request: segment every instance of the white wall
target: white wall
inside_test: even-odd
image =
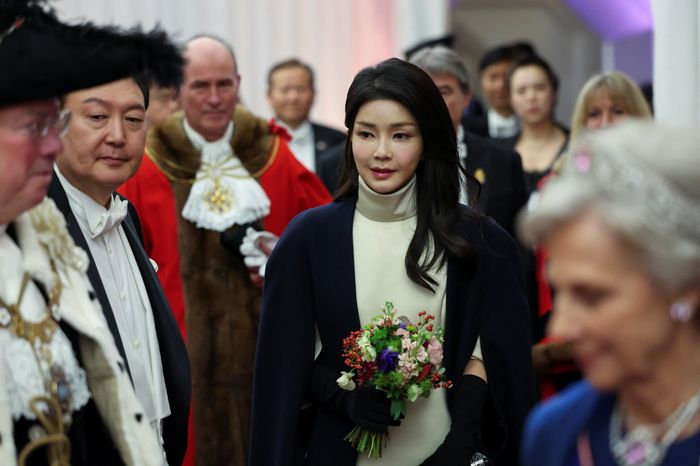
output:
[[[580,89],[588,78],[601,70],[601,41],[565,6],[556,0],[457,0],[452,22],[457,39],[456,48],[463,56],[470,67],[471,80],[474,88],[478,90],[478,60],[484,52],[495,45],[516,40],[526,40],[536,47],[538,53],[550,63],[560,78],[559,99],[556,114],[558,120],[568,126],[576,97]]]
[[[653,81],[653,36],[652,32],[647,32],[617,41],[612,44],[613,50],[613,69],[626,73],[635,81],[640,84]]]
[[[62,18],[85,18],[100,23],[114,23],[124,26],[131,26],[139,22],[148,28],[158,23],[182,41],[197,33],[212,33],[230,41],[236,51],[240,73],[242,77],[241,98],[255,113],[265,117],[271,116],[265,96],[267,71],[271,65],[277,61],[295,56],[311,64],[317,74],[317,99],[311,117],[338,127],[342,126],[345,95],[355,73],[363,67],[393,56],[401,56],[404,49],[427,38],[444,35],[448,26],[448,0],[118,0],[61,0],[53,3]]]

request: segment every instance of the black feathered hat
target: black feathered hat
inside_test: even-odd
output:
[[[0,106],[58,96],[75,90],[92,87],[134,75],[141,75],[164,86],[177,86],[181,85],[184,60],[181,52],[164,31],[156,27],[151,32],[144,32],[137,28],[126,30],[114,27],[99,27],[91,23],[70,25],[60,22],[45,0],[0,0]]]

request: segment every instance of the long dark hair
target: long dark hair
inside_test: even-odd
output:
[[[449,254],[465,261],[471,257],[470,244],[456,233],[456,226],[461,210],[459,206],[460,182],[460,167],[455,131],[448,110],[440,93],[430,77],[418,67],[397,58],[392,58],[372,67],[365,68],[357,74],[348,91],[345,107],[345,125],[348,129],[344,160],[337,195],[338,199],[357,196],[358,186],[358,173],[352,150],[352,132],[358,111],[366,103],[377,100],[390,100],[400,103],[416,118],[423,140],[423,157],[416,170],[416,191],[417,225],[406,254],[405,263],[408,276],[416,284],[431,290],[437,283],[427,272],[437,264],[442,268]],[[434,242],[433,254],[421,261],[421,257],[428,246],[431,236]]]

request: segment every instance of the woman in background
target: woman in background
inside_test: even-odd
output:
[[[603,128],[621,121],[628,117],[648,119],[652,116],[649,106],[637,84],[622,72],[612,71],[592,76],[582,88],[577,98],[571,124],[571,139],[575,138],[585,129],[593,130]]]
[[[504,139],[503,143],[512,147],[520,154],[526,178],[526,182],[529,194],[537,190],[539,181],[547,175],[566,148],[568,140],[568,130],[556,122],[554,117],[559,80],[551,67],[544,59],[536,55],[526,55],[516,60],[509,71],[509,88],[511,104],[521,123],[521,131],[514,138]]]
[[[528,312],[522,290],[522,280],[517,245],[493,221],[459,204],[460,168],[454,127],[440,92],[426,72],[402,60],[391,59],[359,72],[348,91],[345,123],[349,133],[338,197],[332,204],[304,212],[290,222],[268,262],[255,369],[250,466],[285,465],[469,465],[477,452],[485,452],[495,465],[516,465],[521,424],[534,399]],[[368,322],[388,299],[413,322],[420,310],[429,310],[446,330],[443,366],[455,386],[407,404],[407,413],[400,426],[391,418],[386,394],[367,386],[344,392],[336,382],[345,368],[342,356],[342,340]],[[359,455],[344,437],[357,425],[376,432],[389,432],[391,439],[378,460]],[[298,443],[300,410],[305,399],[313,403],[318,411],[311,424],[308,446]]]
[[[616,127],[585,135],[576,140],[561,172],[548,181],[533,210],[525,214],[521,227],[526,240],[549,249],[548,274],[554,290],[555,302],[548,334],[569,341],[585,378],[534,410],[528,422],[523,444],[522,459],[524,466],[614,465],[631,466],[696,466],[700,457],[700,233],[700,164],[696,163],[700,138],[692,131],[670,130],[645,122],[626,122]]]

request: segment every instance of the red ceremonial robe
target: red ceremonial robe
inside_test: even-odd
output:
[[[136,208],[141,219],[146,251],[159,267],[158,274],[188,345],[193,374],[194,440],[191,436],[185,464],[245,465],[248,439],[250,389],[261,294],[249,279],[241,258],[220,246],[219,233],[198,228],[180,216],[199,163],[199,155],[189,142],[182,128],[183,113],[177,113],[149,135],[149,149],[137,174],[118,189]],[[331,196],[321,181],[298,161],[286,144],[284,134],[239,106],[234,117],[235,128],[232,143],[235,152],[252,175],[257,178],[270,200],[270,212],[260,226],[279,236],[290,220],[303,210],[331,202]],[[227,361],[212,368],[212,361]],[[226,309],[226,316],[219,315],[218,309]],[[206,272],[220,269],[219,274]],[[191,445],[197,445],[195,454]],[[183,282],[183,274],[189,277]]]

